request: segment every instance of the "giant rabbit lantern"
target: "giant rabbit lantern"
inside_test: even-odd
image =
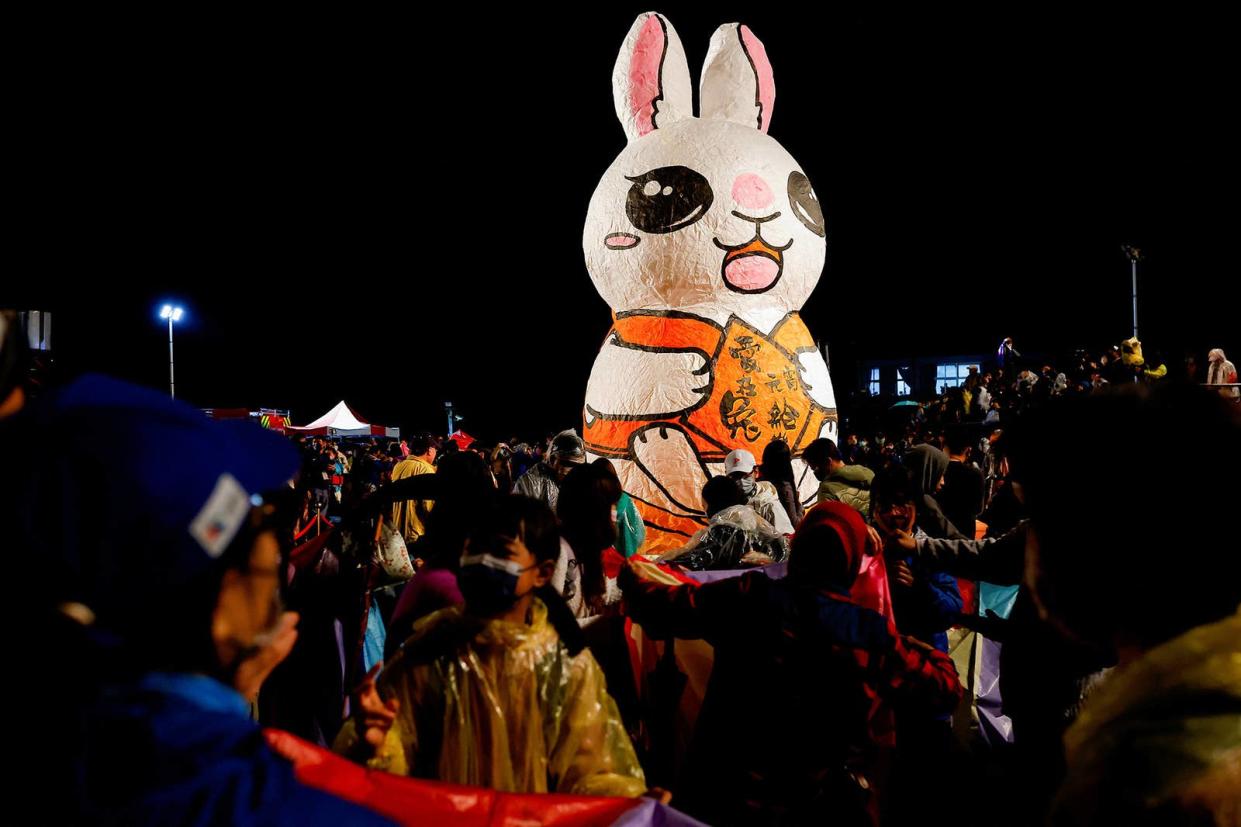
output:
[[[621,49],[613,74],[614,103],[629,142],[601,179],[590,203],[583,239],[587,267],[597,290],[613,310],[614,322],[596,358],[586,392],[583,433],[589,452],[613,460],[625,490],[637,501],[648,526],[648,550],[679,546],[706,520],[700,491],[730,450],[744,447],[759,456],[770,439],[787,440],[796,458],[814,438],[836,436],[837,416],[831,380],[824,360],[798,313],[818,282],[825,258],[825,222],[815,191],[797,161],[768,133],[775,93],[772,71],[763,45],[745,25],[726,24],[714,33],[702,72],[699,116],[693,116],[690,73],[682,44],[666,17],[646,12],[635,21]],[[799,458],[793,463],[802,499],[812,500],[818,484]]]

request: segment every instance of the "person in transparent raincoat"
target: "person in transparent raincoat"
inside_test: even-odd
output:
[[[787,538],[756,512],[735,480],[724,476],[717,476],[708,481],[702,491],[709,519],[708,525],[696,532],[684,546],[664,554],[660,558],[661,562],[674,562],[692,570],[717,569],[734,569],[782,562],[788,557],[789,545]]]
[[[559,537],[554,517],[544,504],[526,497],[509,496],[481,518],[466,547],[459,577],[466,606],[446,608],[417,621],[413,634],[378,677],[368,676],[358,693],[354,714],[336,738],[335,750],[371,767],[413,776],[514,792],[638,796],[647,791],[644,776],[602,673],[570,611],[548,583],[559,552]]]

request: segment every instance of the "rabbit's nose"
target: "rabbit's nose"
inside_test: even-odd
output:
[[[732,196],[736,204],[749,210],[759,211],[770,207],[774,201],[774,196],[770,187],[759,175],[752,173],[743,173],[735,179],[732,189]]]

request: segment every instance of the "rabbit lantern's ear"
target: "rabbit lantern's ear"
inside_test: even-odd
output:
[[[700,100],[700,118],[732,121],[756,128],[767,133],[776,96],[773,73],[763,45],[747,26],[734,23],[720,26],[712,37],[701,77]]]
[[[672,26],[664,16],[648,11],[636,19],[622,45],[613,72],[613,92],[616,112],[628,139],[632,141],[675,121],[692,116],[692,88],[687,60],[680,40]]]

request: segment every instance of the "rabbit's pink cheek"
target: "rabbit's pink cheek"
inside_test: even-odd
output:
[[[615,250],[625,250],[634,248],[641,242],[641,237],[629,233],[619,232],[607,234],[604,239],[604,244],[608,249]]]
[[[753,173],[745,173],[735,179],[732,190],[732,196],[735,202],[744,209],[763,210],[771,206],[774,201],[774,194],[766,182],[759,176]]]

